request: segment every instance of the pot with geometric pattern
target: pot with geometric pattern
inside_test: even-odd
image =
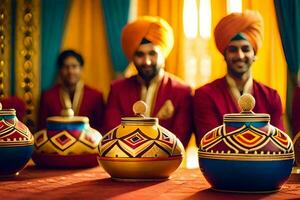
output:
[[[170,175],[173,172],[178,168],[182,161],[184,150],[183,146],[178,138],[172,133],[158,124],[158,119],[146,117],[143,116],[147,108],[146,103],[139,101],[134,104],[133,109],[137,117],[126,117],[121,119],[121,124],[103,136],[99,145],[99,154],[98,158],[99,164],[103,167],[105,171],[109,173],[112,178],[116,180],[129,181],[140,181],[163,180],[167,179]]]
[[[292,141],[287,134],[270,124],[270,116],[267,114],[256,114],[251,111],[255,105],[255,99],[249,94],[245,94],[239,100],[239,105],[241,108],[242,112],[237,114],[225,114],[223,119],[224,124],[208,132],[201,140],[200,146],[198,151],[200,168],[207,181],[211,184],[212,189],[223,191],[238,192],[271,192],[278,191],[290,175],[294,161],[294,153]]]
[[[47,117],[47,129],[39,130],[35,135],[35,149],[32,158],[35,163],[40,167],[55,168],[80,168],[93,167],[98,165],[97,160],[98,145],[102,136],[98,131],[90,127],[88,118],[81,116],[74,116],[74,113],[72,109],[62,110],[62,116]]]
[[[20,171],[24,168],[30,159],[33,151],[34,145],[34,140],[33,136],[30,131],[22,122],[17,119],[15,109],[2,109],[2,105],[0,102],[0,177],[8,177],[18,175]]]

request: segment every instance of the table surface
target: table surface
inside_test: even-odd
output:
[[[300,199],[300,174],[292,174],[287,182],[283,186],[281,190],[275,193],[263,194],[248,194],[228,193],[218,192],[210,189],[210,186],[201,173],[199,169],[189,169],[179,168],[168,180],[160,182],[120,182],[112,180],[108,174],[100,167],[85,169],[68,170],[46,169],[41,169],[36,167],[31,163],[16,177],[12,178],[0,179],[0,199],[41,199],[45,200],[50,199],[89,199],[117,199],[128,200],[139,199],[144,200],[169,199],[173,200],[182,199],[201,199],[205,200],[218,199],[226,200],[237,199],[241,200],[248,199],[290,199]]]

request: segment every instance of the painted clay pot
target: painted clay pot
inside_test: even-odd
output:
[[[15,109],[2,109],[2,106],[0,102],[0,177],[7,177],[11,176],[18,175],[20,171],[24,168],[30,159],[33,151],[34,145],[34,140],[33,136],[27,127],[21,122],[17,118]]]
[[[74,116],[73,110],[63,110],[62,116],[56,116],[47,118],[47,128],[39,131],[35,135],[35,149],[32,157],[34,162],[40,167],[57,168],[80,168],[93,167],[98,165],[97,160],[97,148],[102,136],[98,131],[90,127],[88,118],[81,116]]]
[[[255,99],[249,94],[242,96],[239,100],[239,104],[241,108],[242,112],[238,114],[226,114],[223,119],[224,124],[210,131],[202,138],[198,154],[200,168],[207,181],[210,183],[213,189],[222,191],[241,192],[273,192],[279,190],[284,182],[287,180],[291,172],[294,160],[294,153],[292,141],[287,134],[270,124],[270,116],[267,114],[256,114],[252,112],[255,104]]]
[[[98,159],[99,163],[110,175],[114,180],[132,181],[166,180],[170,175],[170,174],[176,170],[182,162],[184,149],[182,144],[178,138],[172,133],[158,124],[158,119],[154,118],[142,117],[146,110],[146,103],[139,101],[134,104],[133,109],[136,114],[136,117],[126,117],[121,119],[121,124],[103,136],[99,145],[99,155]]]

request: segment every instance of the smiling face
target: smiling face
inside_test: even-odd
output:
[[[162,52],[159,46],[151,43],[147,43],[145,44],[141,44],[137,50],[135,52],[133,58],[133,62],[137,70],[139,75],[142,77],[145,82],[149,82],[158,74],[160,69],[164,67],[164,64],[165,60]]]
[[[255,53],[251,44],[246,40],[234,40],[229,43],[225,51],[225,60],[227,64],[228,73],[232,76],[237,78],[241,78],[244,74],[249,72],[251,66],[255,59]]]

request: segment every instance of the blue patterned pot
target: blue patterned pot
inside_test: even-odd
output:
[[[18,175],[19,171],[20,171],[25,167],[31,156],[33,151],[34,144],[34,140],[33,136],[27,127],[21,122],[17,119],[16,115],[16,111],[13,109],[2,109],[2,105],[0,103],[0,164],[0,177],[4,177]]]
[[[247,94],[242,96],[239,101],[240,106],[243,111],[239,114],[228,114],[224,115],[224,124],[208,132],[201,140],[199,151],[199,164],[202,172],[207,180],[215,190],[238,192],[271,192],[278,191],[290,175],[294,161],[294,153],[292,141],[287,134],[271,125],[270,124],[270,116],[267,114],[254,114],[252,110],[255,104],[255,100],[251,95]]]

